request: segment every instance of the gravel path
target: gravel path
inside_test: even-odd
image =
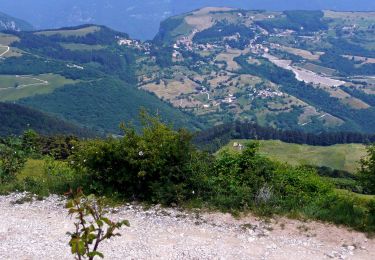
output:
[[[260,259],[375,259],[375,240],[368,239],[363,234],[330,225],[313,222],[306,223],[282,218],[274,219],[267,223],[254,217],[244,217],[238,220],[228,214],[192,212],[188,213],[177,209],[165,209],[158,207],[143,209],[139,206],[129,204],[115,209],[110,218],[117,219],[129,219],[131,226],[121,229],[122,236],[113,238],[111,242],[103,244],[100,249],[108,259]],[[58,196],[52,196],[42,201],[36,201],[20,204],[14,203],[26,194],[13,194],[0,197],[0,259],[13,259],[17,260],[30,259],[73,259],[69,252],[67,231],[72,231],[72,220],[67,216],[66,211],[63,207],[64,202]]]

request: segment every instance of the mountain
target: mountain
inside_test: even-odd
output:
[[[115,31],[104,26],[91,25],[80,26],[51,30],[28,32],[10,32],[0,34],[0,44],[7,45],[10,49],[3,47],[6,54],[0,61],[0,101],[7,102],[14,102],[52,114],[81,126],[86,127],[102,133],[113,133],[117,134],[121,132],[119,126],[121,122],[132,123],[139,127],[138,113],[142,107],[153,114],[157,114],[166,121],[173,124],[177,127],[186,127],[192,129],[200,129],[203,125],[192,115],[184,112],[159,99],[153,94],[138,88],[137,83],[138,79],[137,62],[143,59],[144,54],[150,47],[146,44],[130,39],[127,34]]]
[[[29,21],[39,29],[54,28],[90,23],[101,24],[105,25],[120,31],[127,32],[133,37],[143,39],[152,39],[158,30],[159,23],[166,18],[175,15],[208,6],[228,6],[236,8],[274,10],[278,11],[289,10],[319,10],[330,9],[344,11],[375,11],[375,2],[371,0],[290,0],[286,1],[272,0],[255,0],[251,1],[247,0],[232,1],[228,0],[156,0],[129,0],[125,1],[119,0],[94,0],[90,1],[84,0],[67,0],[63,1],[59,0],[37,0],[33,1],[25,0],[2,0],[1,7],[2,11]]]
[[[176,106],[180,106],[214,124],[231,121],[235,119],[253,121],[260,124],[286,129],[290,128],[313,132],[336,130],[375,132],[375,81],[375,49],[372,43],[375,30],[375,12],[296,11],[251,11],[226,8],[215,8],[211,7],[198,10],[169,18],[161,23],[161,27],[153,42],[159,49],[155,52],[156,62],[161,69],[148,77],[156,81],[140,81],[140,86],[168,100]],[[180,92],[176,91],[178,85]]]
[[[195,130],[233,121],[244,121],[275,128],[310,132],[343,131],[375,133],[375,48],[373,44],[375,28],[375,12],[297,11],[269,11],[208,7],[168,18],[163,21],[154,40],[144,42],[132,39],[129,35],[103,26],[92,24],[31,32],[14,32],[0,35],[0,44],[8,46],[0,48],[0,55],[7,53],[0,60],[0,101],[14,102],[53,114],[79,125],[89,127],[99,132],[120,133],[119,122],[132,122],[139,127],[138,112],[141,106],[178,127],[185,127]]]
[[[31,128],[41,134],[46,135],[52,135],[61,134],[74,135],[82,137],[93,136],[93,132],[75,125],[46,114],[36,110],[21,106],[16,104],[0,103],[0,119],[1,123],[0,128],[0,136],[16,135],[20,135],[27,129]]]
[[[33,30],[33,26],[27,22],[10,16],[0,12],[0,31],[6,30],[17,31],[26,31]]]

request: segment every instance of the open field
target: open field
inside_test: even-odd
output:
[[[198,85],[186,77],[183,82],[177,80],[165,81],[161,81],[160,84],[156,84],[155,82],[151,83],[141,86],[141,88],[152,92],[156,94],[159,98],[163,98],[164,99],[169,100],[175,105],[179,106],[180,102],[176,102],[176,98],[182,94],[189,94],[195,91],[195,87]]]
[[[364,57],[360,56],[344,55],[341,56],[350,60],[354,60],[356,62],[362,62],[362,64],[371,64],[375,63],[375,58]]]
[[[40,35],[50,36],[53,35],[61,35],[66,37],[73,36],[86,36],[87,34],[96,32],[100,30],[101,28],[98,26],[90,26],[85,28],[70,30],[52,30],[36,32],[35,34]]]
[[[335,74],[336,70],[329,68],[321,66],[311,63],[304,63],[297,66],[304,68],[304,69],[312,71],[319,74],[324,74],[328,76],[331,76]]]
[[[227,69],[230,71],[234,71],[239,69],[240,67],[237,62],[233,61],[235,60],[233,59],[243,54],[245,54],[249,52],[249,50],[247,49],[243,50],[235,49],[229,49],[225,52],[223,52],[219,54],[216,58],[217,61],[222,61],[226,62],[227,66]]]
[[[356,27],[362,29],[366,29],[375,22],[375,12],[342,12],[330,11],[328,10],[324,12],[324,17],[327,18],[331,18],[335,21],[330,23],[330,27],[334,28],[336,25],[343,26],[351,26],[356,25]]]
[[[4,56],[6,53],[10,51],[10,47],[6,46],[4,46],[0,45],[0,57]]]
[[[359,144],[343,144],[324,147],[320,146],[311,146],[307,145],[291,144],[273,140],[267,141],[260,141],[260,152],[265,155],[271,158],[294,165],[303,164],[310,164],[318,166],[325,166],[341,170],[345,170],[351,172],[355,172],[358,166],[358,162],[362,157],[366,155],[366,149],[365,145]],[[247,140],[233,140],[226,146],[233,150],[233,142],[244,143]]]
[[[0,33],[0,45],[4,45],[7,46],[16,41],[19,41],[19,38],[13,35],[2,33]]]
[[[0,75],[0,101],[14,101],[23,98],[35,95],[51,93],[55,89],[63,86],[68,84],[72,84],[76,83],[76,81],[68,79],[62,76],[55,74],[43,74],[34,76],[26,75]]]
[[[305,59],[314,61],[319,60],[320,56],[324,53],[313,53],[309,51],[301,49],[284,46],[281,46],[280,49],[287,52],[301,57]]]
[[[66,49],[74,51],[87,51],[96,50],[100,50],[104,48],[104,46],[100,45],[90,45],[86,44],[70,43],[60,43],[60,45]]]

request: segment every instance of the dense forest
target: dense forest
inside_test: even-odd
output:
[[[94,70],[100,77],[100,73],[113,74],[130,83],[137,83],[134,74],[134,69],[135,57],[132,51],[126,51],[122,50],[121,53],[117,50],[116,37],[129,37],[125,34],[115,32],[105,27],[100,27],[98,31],[82,36],[64,36],[60,34],[47,35],[28,32],[23,32],[13,33],[22,39],[20,41],[14,42],[12,46],[22,49],[37,55],[56,60],[68,61],[80,64],[84,64],[88,71],[83,72],[84,75],[93,76],[90,72]],[[107,47],[100,50],[70,50],[62,46],[63,42],[92,45],[94,44],[98,45],[102,44]],[[84,28],[88,25],[75,28],[70,28],[70,30]],[[19,59],[16,59],[17,67],[19,66]],[[92,65],[94,64],[99,65],[99,68]],[[39,70],[49,65],[42,66]],[[62,68],[63,74],[66,70]]]
[[[280,140],[284,142],[290,143],[327,146],[336,144],[357,143],[362,143],[366,144],[375,142],[375,134],[364,134],[352,132],[322,132],[318,134],[308,133],[301,131],[295,131],[291,130],[285,131],[269,127],[265,127],[249,122],[238,122],[219,125],[203,131],[196,133],[194,141],[198,146],[209,151],[213,152],[225,145],[232,139],[242,139],[265,140]]]
[[[239,39],[231,39],[226,40],[226,43],[233,48],[243,49],[248,45],[248,40],[254,36],[254,33],[250,30],[245,25],[239,24],[231,24],[227,22],[219,22],[210,28],[197,33],[194,37],[192,41],[203,44],[212,43],[223,40],[223,38],[232,36],[237,35]]]
[[[273,31],[276,29],[290,29],[301,33],[306,32],[312,32],[322,30],[326,30],[328,27],[328,22],[323,20],[324,13],[321,11],[285,11],[283,17],[266,20],[258,21],[257,24],[265,29],[269,31]]]
[[[0,103],[0,136],[19,135],[23,133],[26,130],[31,128],[43,135],[72,134],[81,137],[85,137],[94,136],[94,133],[90,130],[79,127],[73,124],[69,123],[47,114],[41,112],[37,110],[18,105],[16,104]]]
[[[142,106],[153,114],[158,114],[168,122],[172,123],[177,127],[186,127],[192,129],[201,129],[204,125],[190,115],[173,108],[172,106],[160,100],[156,96],[144,91],[140,91],[136,88],[121,81],[110,78],[105,78],[100,80],[69,85],[59,89],[50,94],[31,97],[20,100],[19,103],[21,104],[57,114],[70,121],[91,127],[101,132],[119,133],[120,129],[119,126],[121,122],[139,124],[138,116],[139,111]]]

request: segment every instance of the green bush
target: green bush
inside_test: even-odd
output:
[[[368,153],[367,157],[362,159],[361,162],[361,167],[359,173],[360,178],[359,178],[365,192],[371,194],[375,194],[375,145],[373,145],[368,147]]]
[[[24,166],[26,162],[26,155],[22,148],[22,143],[19,139],[11,137],[5,140],[4,139],[4,143],[0,144],[0,184],[7,182],[12,181],[16,178],[16,174],[20,172]]]
[[[69,148],[69,153],[74,153],[65,161],[59,161],[52,157],[45,157],[43,173],[32,171],[32,167],[18,177],[0,186],[0,193],[15,190],[24,190],[43,196],[53,193],[61,194],[70,189],[81,187],[90,192],[115,198],[137,200],[168,205],[175,203],[185,206],[198,207],[207,207],[233,213],[248,211],[263,215],[281,214],[295,217],[300,216],[345,225],[361,231],[375,232],[375,201],[369,196],[357,196],[349,191],[347,195],[334,189],[335,183],[330,179],[319,176],[317,169],[310,166],[295,167],[274,161],[260,154],[258,142],[248,142],[244,150],[240,152],[225,150],[214,156],[198,150],[192,145],[190,133],[184,130],[176,131],[146,113],[142,113],[143,129],[138,133],[134,127],[122,126],[124,137],[83,141],[75,140],[74,146],[57,146],[56,150]],[[4,157],[14,159],[22,154],[22,143],[19,139],[8,143],[13,145],[2,145]],[[363,160],[362,175],[368,183],[372,184],[372,157]],[[24,159],[21,155],[19,164],[21,167]],[[17,150],[17,157],[13,156],[14,150]],[[333,180],[342,181],[341,177]],[[2,169],[7,165],[2,163]]]
[[[363,201],[355,196],[341,195],[334,193],[330,193],[329,195],[320,198],[302,209],[303,213],[308,217],[320,220],[332,222],[336,224],[349,226],[357,230],[364,231],[371,233],[375,233],[375,200]]]
[[[191,134],[184,130],[175,131],[155,118],[150,117],[146,113],[142,113],[143,130],[140,134],[132,127],[122,126],[124,137],[119,139],[110,138],[105,140],[96,140],[83,143],[77,147],[77,151],[71,158],[71,163],[88,174],[92,181],[90,186],[100,192],[117,192],[127,197],[169,204],[173,202],[180,202],[186,199],[191,191],[192,176],[194,176],[193,169],[197,170],[194,166],[197,162],[196,157],[201,156],[191,143]]]
[[[233,209],[236,210],[250,208],[256,204],[257,196],[259,191],[271,183],[274,167],[274,163],[266,158],[261,156],[257,153],[258,145],[257,143],[249,143],[243,153],[236,153],[225,151],[218,155],[216,160],[213,163],[204,188],[205,192],[201,192],[206,196],[205,200],[209,200],[214,205],[222,209],[229,210]]]

